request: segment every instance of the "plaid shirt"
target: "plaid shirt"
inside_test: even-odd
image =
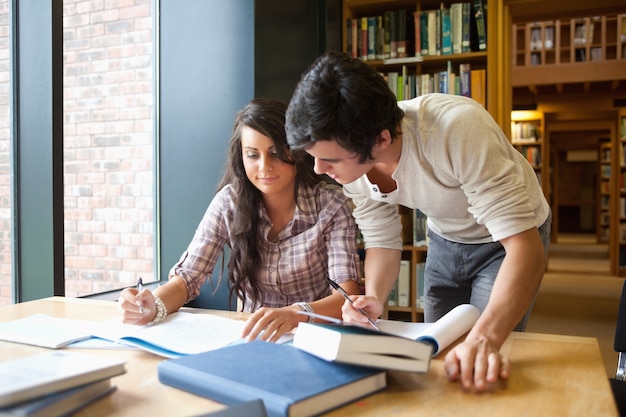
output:
[[[262,299],[253,305],[248,298],[244,305],[244,311],[251,312],[261,307],[282,307],[298,302],[311,302],[330,295],[330,288],[324,279],[325,275],[337,283],[358,279],[359,272],[356,239],[357,228],[351,213],[351,204],[339,187],[323,183],[311,187],[301,184],[299,188],[298,202],[293,219],[278,235],[274,242],[266,240],[271,224],[264,206],[260,207],[260,217],[259,226],[261,239],[258,243],[262,263],[258,275]],[[230,239],[231,227],[237,213],[232,200],[232,186],[226,186],[216,194],[197,229],[191,242],[177,264],[172,267],[170,275],[179,275],[186,283],[190,301],[199,295],[200,288],[211,274],[226,244],[232,247],[233,243]],[[251,293],[246,289],[246,295]]]

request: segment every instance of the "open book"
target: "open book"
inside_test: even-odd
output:
[[[293,346],[326,360],[378,368],[402,370],[416,372],[427,372],[432,357],[469,331],[479,317],[479,311],[473,305],[465,304],[455,308],[436,322],[431,324],[397,322],[381,319],[377,323],[381,331],[354,325],[322,323],[300,323],[294,337]]]
[[[117,348],[121,346],[139,348],[161,356],[170,358],[212,350],[241,340],[241,335],[245,322],[209,314],[196,314],[184,312],[177,312],[168,316],[163,322],[153,326],[141,326],[124,324],[117,318],[104,322],[84,321],[60,318],[39,314],[12,321],[0,323],[0,340],[34,345],[51,348],[69,347],[75,345],[79,347]],[[96,341],[101,343],[84,343]]]

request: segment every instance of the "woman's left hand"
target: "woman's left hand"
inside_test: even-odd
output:
[[[294,329],[300,321],[305,321],[307,317],[297,313],[301,309],[297,306],[288,306],[290,307],[274,308],[262,307],[250,316],[247,321],[243,331],[242,337],[250,341],[257,339],[272,342],[278,341],[280,337]]]

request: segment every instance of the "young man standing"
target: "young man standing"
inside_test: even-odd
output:
[[[366,295],[355,299],[354,306],[344,303],[343,314],[346,321],[367,323],[367,319],[355,309],[362,309],[372,317],[378,317],[398,275],[402,248],[401,227],[397,205],[418,209],[427,214],[430,240],[425,273],[425,321],[435,321],[458,304],[470,303],[480,308],[481,316],[464,341],[452,349],[445,358],[445,368],[450,381],[460,380],[464,389],[482,391],[500,378],[508,378],[511,365],[498,351],[512,330],[523,330],[545,269],[551,217],[550,210],[532,167],[511,145],[499,127],[484,108],[469,98],[443,94],[431,94],[398,103],[382,77],[367,64],[340,53],[327,53],[319,58],[303,76],[295,90],[288,109],[286,127],[290,148],[305,150],[315,158],[315,170],[336,180],[355,204],[353,214],[364,237],[366,253],[365,263]]]

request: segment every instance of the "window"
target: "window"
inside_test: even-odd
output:
[[[155,281],[154,232],[154,176],[155,162],[154,115],[155,91],[154,70],[155,62],[153,1],[107,1],[63,0],[63,41],[64,213],[65,295],[72,297],[102,292],[134,284],[140,275],[145,282]]]
[[[0,305],[57,295],[80,296],[116,290],[135,283],[139,275],[147,282],[162,280],[187,246],[215,190],[221,172],[234,114],[250,100],[254,91],[254,66],[249,64],[254,52],[254,11],[253,0],[184,2],[161,2],[157,0],[70,0],[47,2],[36,0],[0,0],[0,225]]]
[[[12,304],[12,256],[11,203],[11,170],[10,123],[10,53],[9,23],[10,19],[9,10],[9,0],[0,0],[0,306]]]

